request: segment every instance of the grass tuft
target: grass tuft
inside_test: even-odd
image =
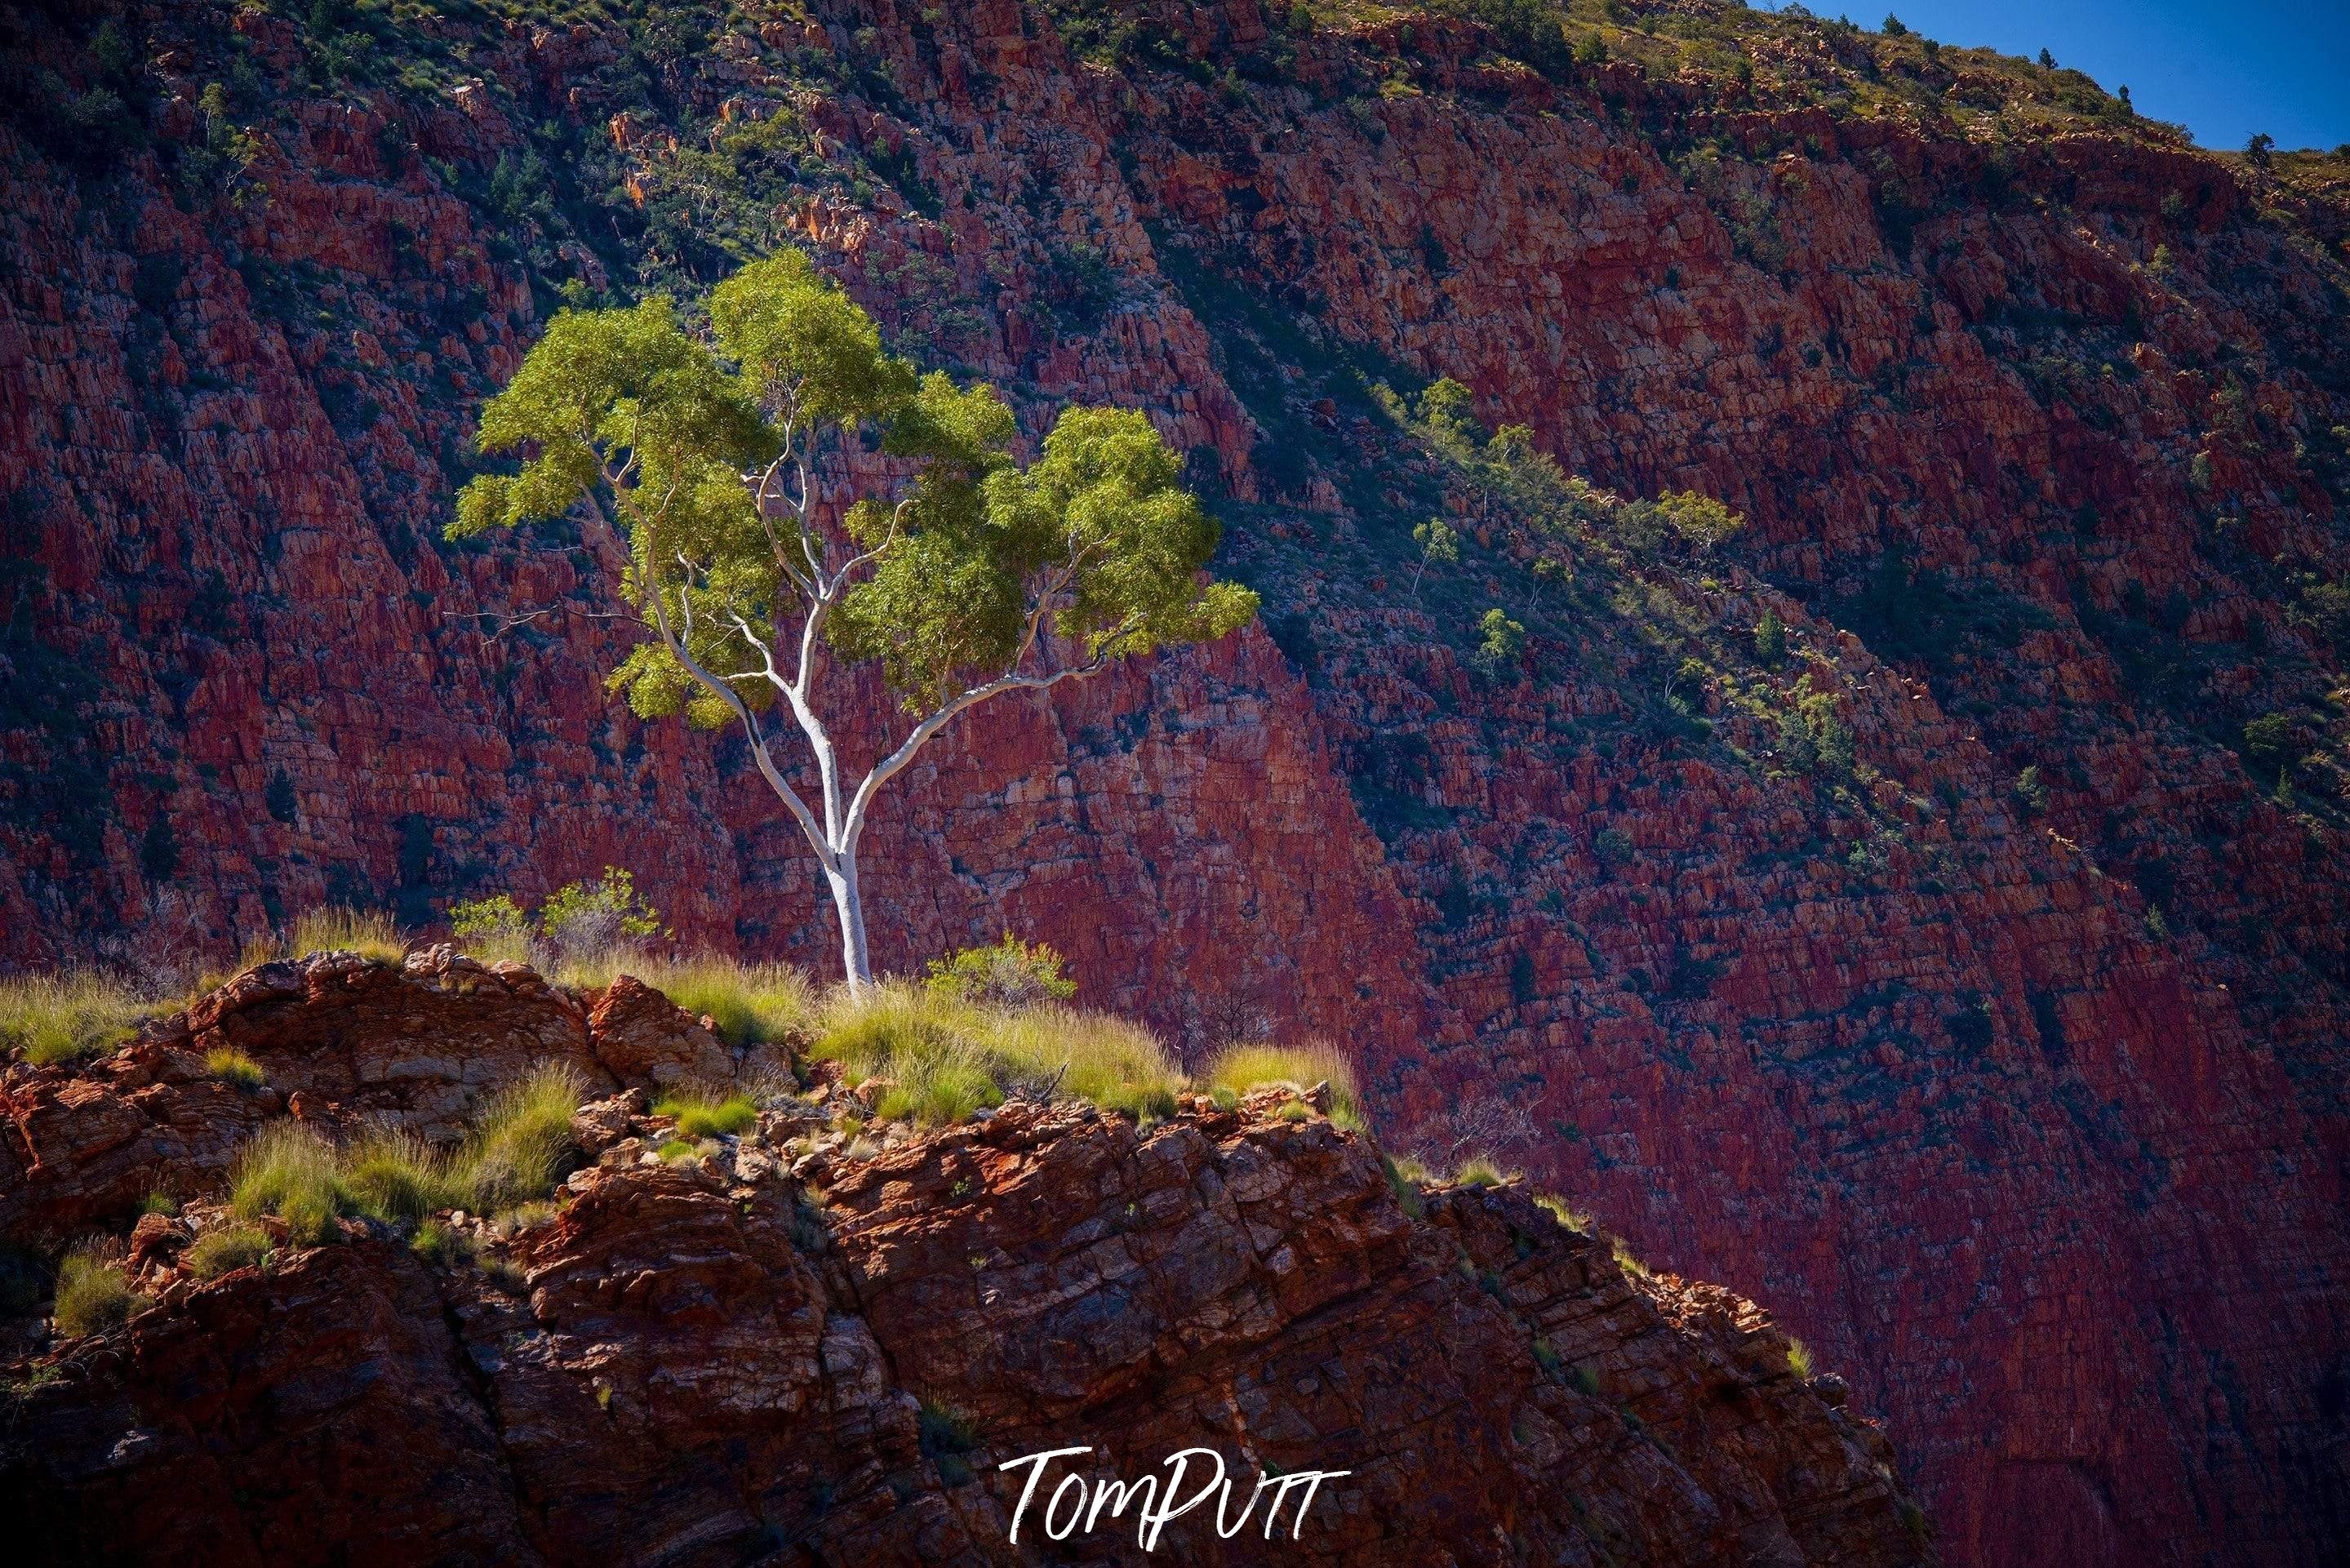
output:
[[[1580,1234],[1588,1236],[1594,1233],[1595,1220],[1588,1212],[1572,1208],[1564,1199],[1553,1194],[1538,1194],[1534,1200],[1538,1206],[1549,1211],[1561,1226]]]
[[[1326,1042],[1314,1041],[1300,1045],[1247,1044],[1227,1046],[1210,1064],[1202,1077],[1211,1089],[1226,1089],[1236,1096],[1265,1085],[1287,1085],[1302,1095],[1316,1084],[1326,1080],[1331,1089],[1330,1120],[1344,1128],[1363,1130],[1355,1072],[1345,1054]]]
[[[181,1206],[177,1197],[161,1189],[151,1190],[141,1201],[140,1215],[160,1215],[169,1218],[175,1218],[181,1213]]]
[[[78,971],[0,981],[0,1050],[21,1049],[29,1063],[41,1067],[107,1054],[128,1042],[156,1004],[140,996],[127,982],[95,971]]]
[[[1808,1378],[1814,1375],[1814,1358],[1808,1346],[1799,1339],[1790,1336],[1788,1342],[1787,1361],[1790,1371],[1801,1378]]]
[[[59,1265],[54,1314],[57,1330],[66,1336],[77,1337],[104,1331],[123,1323],[142,1299],[130,1287],[120,1265],[85,1249],[68,1255]]]
[[[549,1196],[574,1148],[569,1121],[585,1096],[586,1085],[576,1069],[567,1064],[550,1063],[496,1093],[485,1105],[475,1133],[457,1157],[458,1179],[473,1208],[488,1213]]]
[[[347,1201],[335,1150],[316,1134],[288,1120],[262,1127],[237,1158],[231,1172],[232,1210],[247,1221],[274,1214],[286,1224],[289,1241],[296,1246],[318,1245],[336,1237],[335,1220]]]
[[[738,1134],[756,1124],[757,1107],[748,1096],[738,1094],[725,1096],[670,1095],[653,1106],[655,1114],[675,1117],[678,1137],[692,1140]]]
[[[266,1080],[264,1069],[248,1054],[229,1047],[216,1047],[207,1053],[205,1062],[207,1073],[215,1079],[241,1090],[252,1090],[261,1087]]]
[[[365,911],[340,906],[312,909],[297,918],[289,935],[286,949],[296,958],[327,950],[351,950],[373,961],[395,966],[401,964],[407,950],[406,939],[386,911]]]
[[[341,1156],[338,1173],[346,1201],[362,1213],[385,1221],[419,1221],[438,1210],[461,1206],[466,1199],[446,1156],[411,1132],[386,1130],[372,1131]]]
[[[1455,1170],[1451,1179],[1455,1185],[1467,1188],[1484,1189],[1503,1186],[1514,1179],[1513,1173],[1507,1172],[1489,1158],[1481,1156],[1471,1158]]]
[[[410,1245],[414,1253],[434,1266],[453,1267],[472,1261],[473,1250],[467,1238],[438,1220],[429,1220],[419,1225]]]
[[[272,1249],[269,1236],[255,1225],[234,1225],[209,1231],[190,1247],[182,1262],[195,1279],[209,1281],[236,1270],[264,1263]]]

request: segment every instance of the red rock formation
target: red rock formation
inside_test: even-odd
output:
[[[1259,1027],[1331,1033],[1362,1054],[1380,1118],[1400,1138],[1506,1097],[1541,1134],[1511,1151],[1669,1262],[1748,1282],[1892,1418],[1953,1562],[2140,1561],[2311,1562],[2345,1520],[2345,1020],[2338,649],[2298,573],[2341,578],[2342,220],[2280,185],[2109,119],[1998,146],[1928,112],[1840,113],[1864,40],[1757,18],[1761,88],[1615,61],[1564,80],[1509,67],[1475,26],[1421,18],[1291,38],[1251,3],[1126,8],[1168,41],[1114,72],[1076,59],[1046,11],[1002,0],[931,17],[878,0],[743,27],[665,67],[663,100],[635,102],[617,34],[528,26],[471,40],[473,82],[433,99],[279,88],[248,200],[196,201],[182,182],[203,84],[232,74],[209,21],[153,20],[157,143],[101,179],[16,121],[0,130],[0,445],[15,474],[8,554],[47,573],[0,585],[9,670],[91,691],[7,708],[0,952],[52,962],[93,936],[140,959],[234,941],[328,896],[399,899],[421,921],[449,894],[509,882],[525,894],[625,863],[689,940],[817,961],[829,938],[797,843],[733,754],[604,705],[592,682],[618,647],[587,555],[558,535],[500,558],[434,546],[466,421],[567,277],[681,277],[669,181],[713,123],[789,107],[810,136],[785,201],[735,222],[811,244],[910,344],[1007,384],[1033,413],[1081,396],[1145,403],[1225,490],[1233,566],[1264,593],[1272,632],[989,715],[905,776],[869,838],[879,958],[898,968],[1013,923],[1069,952],[1090,1000],[1147,1013],[1187,1045]],[[1575,469],[1637,494],[1690,484],[1729,499],[1751,528],[1714,574],[1648,572],[1544,611],[1493,507],[1402,442],[1343,372],[1367,355],[1399,379],[1451,373]],[[509,250],[487,192],[500,158],[536,145],[556,159],[621,158],[631,198]],[[1815,673],[1875,778],[1829,786],[1786,767],[1742,698]],[[1500,602],[1536,626],[1525,680],[1473,668],[1461,626]],[[1461,571],[1410,594],[1409,524],[1442,507],[1473,542]],[[2298,714],[2289,803],[2240,756],[2243,722],[2270,708]],[[276,84],[308,58],[297,25],[247,13],[236,23]],[[1691,745],[1659,704],[1684,655],[1722,744]],[[89,83],[87,40],[16,21],[26,57]],[[1740,645],[1766,606],[1785,618],[1797,663],[1764,670]],[[92,1213],[136,1199],[133,1151],[88,1179]],[[2012,89],[1972,69],[1916,78],[1960,106]],[[2012,790],[2027,764],[2052,790],[2043,815]],[[1774,71],[1824,86],[1773,97]]]
[[[36,1563],[921,1563],[1139,1562],[1131,1513],[1057,1547],[1044,1538],[1042,1496],[1009,1541],[1025,1473],[1003,1463],[1054,1448],[1100,1445],[1085,1474],[1141,1476],[1180,1448],[1212,1448],[1241,1473],[1334,1469],[1305,1521],[1220,1540],[1203,1514],[1173,1519],[1159,1547],[1191,1563],[1500,1563],[1575,1561],[1908,1564],[1930,1560],[1885,1437],[1845,1410],[1841,1382],[1792,1372],[1787,1342],[1761,1310],[1717,1288],[1637,1275],[1516,1189],[1436,1189],[1402,1207],[1373,1148],[1268,1090],[1225,1112],[1207,1100],[1150,1129],[1080,1105],[1015,1101],[979,1121],[914,1137],[874,1123],[879,1150],[827,1134],[800,1157],[755,1133],[685,1164],[662,1162],[639,1093],[586,1106],[578,1119],[600,1159],[570,1178],[551,1219],[478,1233],[484,1266],[429,1264],[385,1228],[347,1224],[344,1240],[198,1281],[182,1265],[190,1233],[225,1222],[210,1204],[139,1221],[130,1264],[149,1302],[124,1325],[16,1367],[0,1483],[18,1551]],[[487,987],[451,1005],[479,1032],[497,1032],[509,1001]],[[795,1139],[824,1113],[785,1098],[767,1124]],[[210,1169],[165,1154],[150,1179],[202,1182]],[[300,1005],[323,1023],[339,1010],[321,993]]]

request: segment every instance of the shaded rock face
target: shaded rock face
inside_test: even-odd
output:
[[[129,1256],[151,1299],[125,1325],[12,1368],[10,1419],[0,1434],[0,1499],[25,1561],[45,1563],[981,1563],[1139,1562],[1513,1564],[1567,1563],[1923,1564],[1924,1526],[1877,1427],[1846,1411],[1841,1383],[1791,1371],[1788,1343],[1756,1306],[1712,1287],[1638,1276],[1516,1189],[1415,1191],[1407,1213],[1372,1147],[1271,1092],[1145,1129],[1083,1106],[1014,1102],[973,1125],[794,1159],[754,1136],[680,1165],[651,1155],[640,1093],[586,1106],[579,1125],[628,1134],[567,1182],[555,1213],[505,1237],[493,1268],[431,1265],[388,1231],[347,1224],[344,1240],[198,1282],[174,1262],[211,1210],[140,1220]],[[1239,1480],[1222,1539],[1205,1511],[1173,1518],[1154,1558],[1139,1550],[1134,1509],[1055,1542],[1044,1512],[1069,1473],[1133,1480],[1185,1448],[1215,1449]],[[1333,1469],[1303,1521],[1233,1522],[1258,1474]],[[1076,1447],[1022,1511],[1022,1456]],[[151,1177],[203,1175],[161,1158]]]
[[[1012,925],[1069,953],[1090,1002],[1144,1012],[1189,1046],[1261,1030],[1327,1032],[1358,1052],[1388,1128],[1443,1144],[1456,1109],[1508,1099],[1534,1134],[1509,1152],[1669,1263],[1746,1281],[1894,1422],[1954,1562],[2309,1560],[2350,1527],[2344,877],[2339,804],[2317,776],[2238,754],[2245,720],[2290,707],[2302,742],[2340,747],[2339,668],[2294,574],[2345,570],[2332,429],[2346,424],[2339,216],[2262,217],[2282,197],[2212,159],[2101,130],[1992,153],[1944,131],[1753,105],[1615,67],[1565,88],[1497,70],[1476,28],[1434,24],[1297,42],[1290,80],[1251,74],[1277,28],[1255,5],[1134,7],[1206,71],[1082,65],[1040,6],[975,4],[932,19],[885,1],[743,25],[723,48],[660,44],[661,101],[631,100],[624,38],[528,26],[473,40],[477,84],[425,102],[284,89],[248,202],[185,200],[162,146],[99,179],[0,127],[0,446],[14,465],[6,607],[10,679],[47,680],[62,701],[12,707],[0,941],[14,959],[52,961],[90,932],[143,952],[190,930],[214,948],[326,897],[392,899],[422,921],[449,894],[510,881],[527,893],[625,863],[688,939],[822,964],[830,940],[820,889],[737,750],[640,724],[594,690],[621,644],[591,559],[560,529],[519,560],[434,546],[473,407],[515,366],[567,272],[504,251],[494,171],[554,122],[654,195],[616,218],[651,254],[664,162],[733,106],[792,104],[832,159],[913,170],[912,201],[809,173],[759,217],[832,265],[906,342],[1015,389],[1034,427],[1071,397],[1144,404],[1226,496],[1230,566],[1266,596],[1266,630],[987,715],[900,778],[867,841],[878,960],[898,968]],[[1739,506],[1751,528],[1707,584],[1649,583],[1729,643],[1776,613],[1794,655],[1740,680],[1829,688],[1877,783],[1832,793],[1766,760],[1778,740],[1736,730],[1716,670],[1695,700],[1745,752],[1678,742],[1661,711],[1682,635],[1577,600],[1514,680],[1476,667],[1462,630],[1486,606],[1535,601],[1474,497],[1435,479],[1330,368],[1359,354],[1402,380],[1451,373],[1573,468],[1637,494],[1695,485]],[[251,1107],[193,1084],[88,1142],[71,1223],[133,1202],[150,1150],[224,1147]],[[157,20],[163,140],[196,135],[195,95],[230,64],[211,22]],[[1473,542],[1458,587],[1411,593],[1410,524],[1441,508]],[[248,14],[244,50],[284,83],[305,57],[290,25]],[[28,54],[84,80],[74,36],[16,20]],[[1076,244],[1115,285],[1098,310],[1071,306]],[[317,1071],[356,1105],[367,1065],[322,1046]]]

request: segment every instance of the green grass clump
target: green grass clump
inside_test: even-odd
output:
[[[653,1106],[655,1114],[675,1117],[678,1137],[693,1140],[720,1136],[733,1136],[754,1126],[757,1117],[757,1108],[747,1096],[737,1094],[720,1098],[709,1096],[668,1096]]]
[[[344,907],[332,907],[308,910],[296,919],[286,944],[290,955],[296,958],[328,950],[352,950],[369,960],[395,966],[403,962],[407,946],[405,938],[388,913],[381,911],[364,911]]]
[[[1130,1023],[1050,1002],[997,1008],[900,981],[887,981],[859,992],[834,992],[824,1005],[813,1054],[817,1059],[840,1061],[853,1078],[879,1077],[890,1081],[877,1114],[934,1125],[962,1119],[980,1108],[999,1105],[1011,1093],[1070,1095],[1144,1120],[1172,1115],[1182,1077],[1157,1039]]]
[[[569,1123],[586,1093],[583,1079],[569,1064],[549,1064],[501,1090],[486,1103],[474,1134],[456,1158],[457,1180],[474,1210],[490,1212],[548,1196],[574,1148]]]
[[[697,1157],[700,1151],[699,1144],[678,1138],[671,1138],[658,1146],[656,1152],[660,1158],[670,1164],[677,1164]]]
[[[260,1087],[265,1082],[265,1075],[259,1064],[247,1054],[230,1047],[216,1047],[206,1054],[206,1072],[213,1077],[235,1088],[249,1090]]]
[[[817,1011],[812,989],[802,971],[779,964],[744,964],[721,958],[701,957],[678,962],[644,966],[632,971],[690,1014],[711,1017],[719,1034],[734,1046],[786,1040],[806,1034]]]
[[[275,1215],[285,1220],[294,1245],[314,1245],[333,1239],[337,1216],[361,1215],[391,1223],[419,1222],[437,1210],[462,1207],[490,1214],[547,1197],[574,1150],[569,1121],[584,1093],[583,1081],[568,1064],[543,1066],[488,1098],[473,1134],[454,1151],[435,1148],[410,1132],[378,1128],[340,1151],[294,1122],[278,1121],[262,1128],[239,1158],[232,1172],[232,1209],[243,1220]]]
[[[1338,1126],[1358,1131],[1364,1127],[1352,1064],[1336,1047],[1320,1041],[1299,1045],[1244,1044],[1227,1046],[1210,1064],[1202,1077],[1211,1089],[1222,1088],[1238,1096],[1267,1085],[1286,1085],[1302,1095],[1318,1082],[1328,1082],[1331,1092],[1330,1119]]]
[[[1494,1161],[1483,1157],[1472,1157],[1453,1172],[1452,1180],[1456,1186],[1478,1189],[1500,1187],[1513,1179],[1512,1173],[1505,1172]]]
[[[20,1049],[32,1065],[53,1065],[105,1054],[130,1041],[140,1021],[153,1010],[154,1003],[140,995],[126,982],[93,971],[78,971],[0,981],[0,1049]]]
[[[162,1189],[150,1190],[141,1201],[140,1215],[160,1215],[174,1219],[181,1213],[181,1205],[173,1195]]]
[[[411,1133],[381,1129],[368,1135],[340,1156],[338,1178],[346,1201],[366,1215],[389,1221],[419,1221],[436,1210],[463,1205],[466,1197],[450,1168],[448,1157]]]
[[[72,1338],[100,1332],[123,1323],[142,1299],[130,1286],[121,1266],[86,1250],[68,1254],[60,1264],[57,1276],[54,1317],[58,1332]]]
[[[246,1146],[231,1169],[232,1210],[241,1219],[251,1220],[273,1214],[286,1222],[289,1241],[297,1246],[319,1245],[336,1236],[335,1221],[349,1199],[340,1179],[336,1151],[316,1134],[288,1120],[265,1125]]]
[[[428,1262],[440,1267],[452,1267],[471,1261],[473,1253],[469,1240],[438,1220],[426,1220],[419,1226],[410,1244],[412,1251]]]
[[[1586,1236],[1593,1234],[1595,1220],[1588,1212],[1574,1209],[1563,1199],[1552,1194],[1539,1194],[1534,1200],[1537,1205],[1549,1211],[1562,1227]]]
[[[1788,1341],[1787,1361],[1790,1371],[1799,1377],[1809,1378],[1814,1375],[1814,1356],[1808,1346],[1801,1340],[1791,1336]]]
[[[189,1249],[182,1262],[194,1279],[209,1281],[233,1271],[263,1263],[271,1251],[271,1241],[265,1232],[252,1225],[235,1225],[207,1232]]]

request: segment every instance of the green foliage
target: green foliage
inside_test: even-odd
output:
[[[74,1338],[102,1332],[124,1322],[142,1300],[130,1287],[120,1265],[86,1249],[68,1254],[59,1265],[53,1315],[58,1333]]]
[[[1803,1341],[1791,1336],[1788,1341],[1787,1360],[1789,1370],[1798,1377],[1808,1378],[1814,1375],[1814,1360],[1809,1348]]]
[[[1430,564],[1457,565],[1461,557],[1459,535],[1440,518],[1431,517],[1413,528],[1412,538],[1420,547],[1420,559],[1414,576],[1414,592],[1417,593],[1420,577]]]
[[[173,1195],[162,1189],[153,1189],[141,1200],[140,1215],[160,1215],[175,1219],[181,1213],[181,1205]]]
[[[1180,461],[1139,411],[1078,408],[1064,410],[1033,469],[1013,463],[1014,415],[991,387],[961,388],[883,352],[872,319],[796,250],[737,271],[709,299],[715,351],[687,335],[669,300],[656,297],[629,310],[561,311],[507,387],[484,408],[479,444],[488,453],[536,444],[518,475],[481,475],[461,494],[453,537],[564,514],[591,491],[615,503],[635,556],[629,597],[673,628],[688,653],[712,670],[757,670],[757,650],[802,615],[805,564],[771,535],[741,476],[878,425],[887,451],[914,467],[912,486],[894,505],[871,495],[847,509],[844,529],[868,566],[829,611],[824,631],[850,663],[875,660],[912,708],[938,700],[962,680],[1006,669],[1038,646],[1037,628],[1077,642],[1091,659],[1227,634],[1254,614],[1254,597],[1230,585],[1195,582],[1216,545],[1217,528],[1180,484]],[[611,676],[642,716],[684,712],[705,725],[724,722],[729,711],[658,640],[641,646]],[[763,707],[776,694],[762,674],[728,678],[743,702]]]
[[[197,1280],[208,1281],[234,1271],[264,1263],[273,1248],[267,1232],[250,1225],[232,1225],[210,1231],[191,1245],[182,1261],[187,1271]]]
[[[230,1047],[215,1047],[207,1053],[205,1060],[206,1071],[213,1078],[240,1089],[249,1090],[260,1087],[265,1081],[265,1075],[259,1064],[247,1054]]]
[[[1479,623],[1480,641],[1474,659],[1481,666],[1492,670],[1513,663],[1523,655],[1526,642],[1526,628],[1498,607],[1487,609]]]
[[[2053,799],[2053,790],[2043,779],[2039,766],[2032,763],[2021,771],[2013,786],[2013,793],[2029,815],[2043,815],[2048,810]]]
[[[654,1104],[655,1114],[675,1117],[677,1135],[682,1138],[696,1140],[716,1137],[736,1135],[756,1124],[757,1107],[748,1097],[738,1094],[724,1096],[671,1095]]]
[[[139,1023],[154,1008],[123,981],[89,970],[0,980],[0,1048],[23,1051],[26,1061],[36,1066],[59,1064],[110,1052],[131,1038]]]
[[[1017,1006],[1037,1002],[1066,1000],[1075,994],[1076,983],[1064,976],[1062,957],[1047,944],[1024,942],[1007,929],[997,945],[960,950],[951,958],[931,961],[926,984],[932,990],[963,1000],[1003,1006]]]
[[[598,880],[568,883],[529,913],[507,892],[452,903],[448,914],[452,935],[470,954],[487,962],[515,961],[551,971],[583,971],[625,961],[641,940],[662,932],[658,910],[638,894],[629,870],[608,866]]]
[[[2265,771],[2289,766],[2299,759],[2293,721],[2289,714],[2271,711],[2251,721],[2243,728],[2243,750],[2248,763]]]
[[[1284,1086],[1303,1096],[1318,1083],[1329,1085],[1331,1121],[1340,1126],[1359,1130],[1364,1125],[1352,1061],[1327,1042],[1315,1041],[1295,1045],[1237,1044],[1224,1047],[1201,1073],[1201,1080],[1213,1088],[1231,1091],[1236,1096],[1266,1085]]]
[[[1783,659],[1786,645],[1784,624],[1774,610],[1767,609],[1754,628],[1754,648],[1758,660],[1767,666],[1775,666]]]
[[[428,1220],[419,1225],[410,1245],[414,1253],[434,1266],[444,1268],[456,1266],[471,1261],[473,1252],[469,1238],[437,1220]]]

